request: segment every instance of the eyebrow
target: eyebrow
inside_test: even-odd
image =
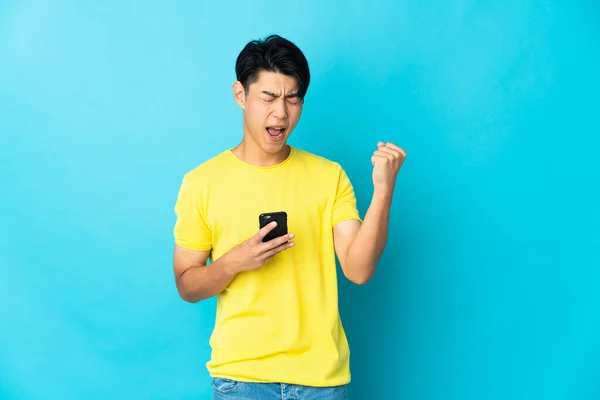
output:
[[[277,94],[267,91],[263,90],[262,93],[272,97],[278,98],[281,96],[279,95],[275,95]],[[299,98],[299,92],[296,91],[285,97],[287,98]]]

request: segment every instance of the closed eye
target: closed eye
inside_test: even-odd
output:
[[[301,103],[301,101],[300,97],[297,92],[296,94],[295,92],[290,94],[284,99],[286,100],[288,104],[293,105],[297,105]],[[273,93],[269,91],[262,91],[262,94],[268,97],[263,97],[261,98],[263,102],[269,103],[273,103],[276,99],[280,97],[280,96]]]
[[[289,104],[296,105],[300,103],[301,101],[301,100],[297,94],[294,94],[287,97],[287,100]]]

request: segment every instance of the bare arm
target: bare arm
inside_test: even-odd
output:
[[[290,234],[263,243],[262,239],[277,225],[273,223],[264,227],[256,234],[247,240],[236,246],[224,255],[207,266],[206,263],[211,251],[197,251],[175,246],[173,261],[174,272],[178,293],[183,300],[194,303],[215,296],[228,287],[238,273],[258,269],[264,265],[280,252],[290,248],[295,244],[289,241],[295,236]]]
[[[197,251],[183,248],[176,245],[174,251],[173,262],[176,285],[179,295],[183,300],[194,303],[217,295],[227,287],[236,276],[227,266],[226,260],[220,259],[206,266],[210,251]]]
[[[387,241],[390,212],[396,176],[406,156],[406,152],[393,144],[379,142],[377,150],[373,154],[372,161],[374,168],[373,173],[374,191],[371,203],[362,224],[356,220],[349,220],[341,222],[334,227],[334,241],[336,252],[345,275],[350,280],[358,284],[364,284],[373,276],[377,264],[384,250]]]
[[[346,220],[334,226],[334,239],[335,247],[344,275],[354,283],[363,284],[367,282],[372,278],[377,264],[384,250],[387,241],[389,216],[390,215],[391,197],[375,194],[362,224],[357,220]]]

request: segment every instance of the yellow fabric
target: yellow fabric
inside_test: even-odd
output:
[[[293,147],[290,155],[284,162],[272,167],[256,167],[241,161],[229,149],[185,174],[175,208],[177,219],[174,230],[175,240],[179,246],[197,250],[212,250],[210,260],[216,260],[233,247],[255,234],[259,228],[259,213],[285,210],[288,215],[288,230],[296,235],[294,247],[281,253],[260,269],[238,274],[228,288],[218,295],[216,322],[210,341],[212,355],[207,367],[212,376],[252,382],[279,382],[317,386],[332,386],[350,382],[348,343],[339,317],[336,269],[332,227],[343,220],[359,218],[354,191],[346,174],[339,164]]]

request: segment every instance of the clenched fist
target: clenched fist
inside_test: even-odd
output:
[[[391,143],[378,142],[378,148],[371,158],[374,169],[373,170],[373,181],[375,190],[385,193],[389,193],[393,192],[397,175],[406,157],[406,152],[399,147]]]

